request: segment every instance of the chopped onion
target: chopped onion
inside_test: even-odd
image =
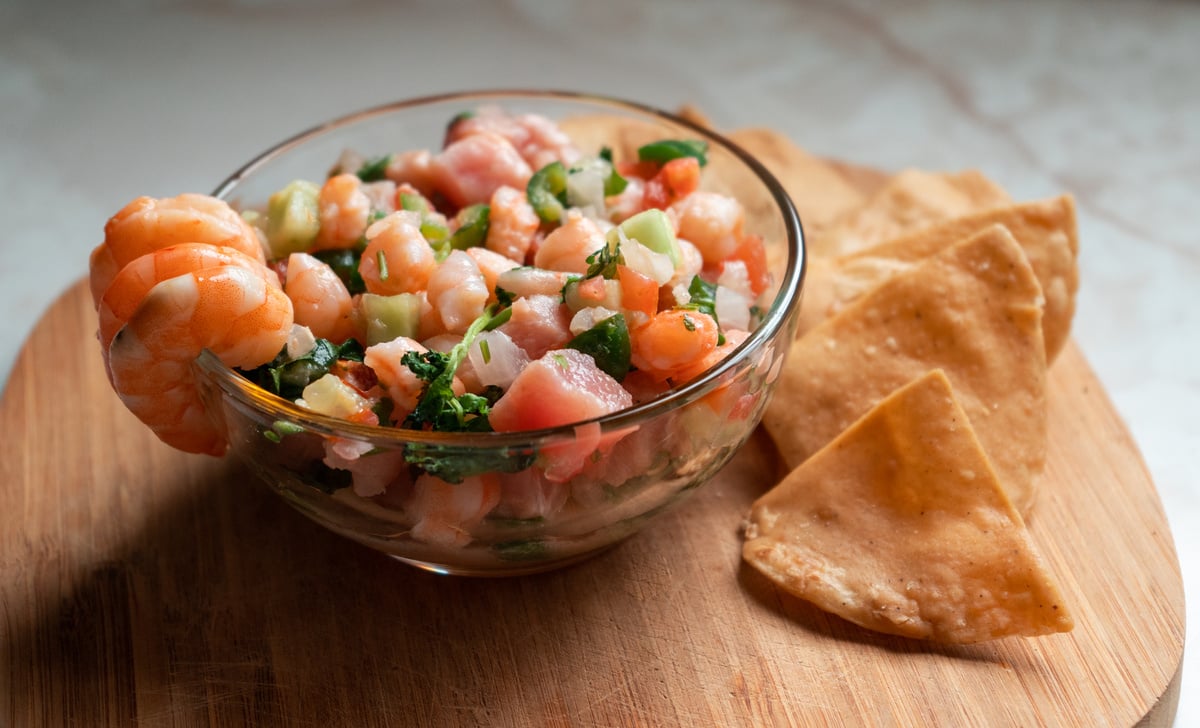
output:
[[[605,209],[604,184],[607,173],[607,165],[603,160],[595,159],[583,163],[582,167],[572,169],[567,177],[567,195],[568,205],[582,209],[590,217],[603,217]]]
[[[615,315],[618,312],[599,306],[593,306],[580,309],[573,317],[569,326],[571,333],[576,336],[592,328],[599,323]]]
[[[750,325],[750,308],[752,299],[737,290],[720,285],[717,286],[715,294],[715,312],[722,329],[731,329],[748,330]]]
[[[621,253],[627,267],[652,279],[661,286],[671,280],[675,273],[675,269],[669,255],[655,251],[634,239],[627,238],[622,230],[621,235]]]
[[[717,281],[718,286],[730,289],[737,292],[748,299],[753,299],[753,293],[746,264],[739,260],[726,260],[723,269]]]
[[[482,332],[468,348],[468,359],[481,385],[486,386],[494,385],[506,389],[529,362],[529,356],[505,333],[498,330]]]
[[[308,327],[298,324],[293,324],[286,342],[286,348],[289,359],[294,359],[305,355],[312,351],[316,343],[316,338]]]

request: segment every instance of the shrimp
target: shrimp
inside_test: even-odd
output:
[[[435,178],[432,168],[433,155],[428,150],[418,149],[393,155],[385,171],[386,177],[398,185],[410,185],[422,195],[427,198],[432,194],[435,188]]]
[[[483,275],[471,256],[460,250],[453,250],[429,277],[427,293],[430,302],[438,313],[446,332],[461,334],[482,314],[489,298],[490,293]]]
[[[115,335],[134,313],[143,299],[156,284],[173,277],[195,271],[224,266],[239,266],[263,276],[266,282],[279,286],[278,278],[274,272],[246,254],[234,248],[216,246],[199,243],[183,243],[154,251],[141,256],[122,268],[106,289],[98,305],[98,336],[105,362],[108,358],[108,349]]]
[[[410,532],[411,537],[418,541],[437,545],[463,547],[470,543],[472,539],[469,530],[478,524],[500,502],[501,488],[498,478],[493,474],[466,477],[461,483],[451,483],[425,473],[416,479],[407,510],[417,518]]]
[[[308,327],[315,336],[339,343],[353,336],[355,328],[352,318],[353,306],[352,298],[342,280],[329,265],[306,253],[293,253],[288,258],[284,291],[293,304],[295,323]]]
[[[318,196],[319,230],[313,250],[344,248],[351,247],[360,239],[367,228],[371,210],[371,200],[363,189],[361,179],[352,173],[342,173],[329,178],[322,187]]]
[[[505,185],[519,189],[524,189],[533,173],[529,165],[506,138],[491,132],[480,132],[454,141],[433,158],[430,164],[430,171],[436,187],[455,208],[488,201],[497,188]]]
[[[484,277],[488,290],[494,293],[502,274],[522,266],[520,263],[484,247],[477,247],[466,248],[466,254],[473,259]]]
[[[368,292],[384,295],[394,295],[400,293],[415,293],[426,289],[430,276],[437,266],[434,251],[420,231],[420,213],[408,211],[397,211],[372,224],[366,231],[368,243],[361,256],[359,270]]]
[[[541,223],[540,219],[529,203],[524,192],[505,185],[498,188],[490,198],[489,224],[485,242],[485,247],[510,259],[523,262],[535,238]]]
[[[631,347],[632,363],[639,369],[661,380],[678,378],[696,362],[704,358],[717,347],[720,333],[717,323],[711,316],[694,310],[671,309],[657,313],[647,324],[631,332]]]
[[[517,298],[533,296],[552,296],[560,298],[564,286],[574,275],[565,271],[555,271],[525,266],[519,266],[500,272],[492,289],[501,288]]]
[[[110,381],[124,405],[165,443],[188,452],[222,455],[227,446],[224,434],[207,416],[190,363],[206,348],[229,367],[253,368],[273,359],[285,345],[293,323],[292,303],[278,286],[269,284],[263,275],[239,266],[224,266],[178,275],[154,285],[109,346]]]
[[[672,204],[668,212],[676,222],[678,236],[686,239],[699,249],[706,263],[715,263],[731,256],[737,249],[743,236],[744,210],[740,202],[733,198],[713,192],[697,191]]]
[[[105,224],[105,240],[93,250],[90,259],[90,288],[94,304],[97,308],[106,290],[123,267],[144,254],[180,243],[194,242],[235,248],[260,262],[265,262],[263,245],[254,229],[224,201],[207,195],[187,193],[171,198],[139,197],[124,207]]]
[[[555,161],[560,161],[568,165],[578,160],[580,154],[568,135],[547,117],[537,114],[523,114],[512,116],[498,107],[484,107],[472,115],[460,117],[447,130],[446,145],[475,134],[484,133],[495,133],[507,139],[529,165],[535,170]]]
[[[587,272],[589,265],[586,258],[607,245],[604,233],[595,221],[576,210],[570,210],[562,225],[549,233],[538,248],[534,256],[534,265],[539,268],[583,274]]]

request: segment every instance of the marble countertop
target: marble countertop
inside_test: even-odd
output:
[[[0,372],[3,383],[21,344],[49,303],[86,272],[87,258],[109,216],[137,194],[164,196],[211,189],[239,164],[270,144],[334,115],[385,101],[448,90],[489,87],[571,88],[629,98],[666,108],[695,104],[720,128],[770,124],[814,152],[883,167],[979,168],[1021,200],[1070,191],[1079,201],[1082,280],[1074,335],[1139,444],[1171,522],[1188,593],[1200,589],[1200,467],[1194,455],[1200,433],[1200,309],[1194,302],[1200,279],[1200,122],[1200,4],[1180,2],[1117,3],[1082,0],[1012,3],[905,0],[892,3],[766,0],[660,3],[509,0],[448,12],[442,2],[353,2],[332,8],[316,0],[249,0],[98,3],[11,1],[0,4]],[[1187,652],[1177,725],[1200,725],[1200,693],[1186,687],[1200,672],[1194,644]],[[1194,600],[1188,606],[1189,622],[1200,616]]]

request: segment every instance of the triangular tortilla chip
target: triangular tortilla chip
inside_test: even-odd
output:
[[[1002,226],[994,226],[890,278],[793,342],[763,423],[791,469],[820,449],[889,393],[931,368],[945,369],[1013,502],[1027,518],[1034,499],[1033,478],[1043,469],[1046,451],[1045,355],[1041,328],[1042,302],[1040,287],[1022,250]]]
[[[830,259],[814,259],[805,284],[806,290],[799,331],[803,333],[888,277],[913,266],[921,260],[994,224],[1003,224],[1022,247],[1042,288],[1045,304],[1042,324],[1048,361],[1052,362],[1067,340],[1075,308],[1075,296],[1079,283],[1077,260],[1078,241],[1075,205],[1070,194],[1053,198],[1004,206],[947,220],[855,253]]]
[[[1033,636],[1071,630],[1074,623],[1054,582],[1045,569],[1023,523],[999,483],[944,373],[936,369],[891,395],[756,502],[749,516],[743,558],[787,591],[845,619],[880,632],[951,643],[970,643],[1014,635]]]
[[[808,240],[808,252],[815,257],[831,257],[849,254],[940,221],[1009,203],[1011,198],[1003,189],[976,170],[966,170],[956,173],[945,173],[908,169],[893,176],[861,206],[848,211],[829,224],[813,230]]]

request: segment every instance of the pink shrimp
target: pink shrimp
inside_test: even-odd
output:
[[[489,225],[485,243],[486,248],[513,260],[524,262],[541,224],[540,219],[529,203],[524,192],[505,185],[498,188],[491,197],[490,202]]]
[[[295,323],[308,327],[316,337],[340,343],[354,335],[354,326],[352,319],[353,304],[352,299],[344,283],[329,265],[307,253],[292,253],[288,259],[284,291],[293,303]]]
[[[520,267],[522,264],[484,247],[471,247],[465,251],[475,262],[483,276],[488,289],[493,295],[502,274]]]
[[[668,212],[676,222],[678,229],[678,236],[689,241],[699,249],[706,263],[713,263],[730,257],[737,249],[743,236],[744,210],[740,202],[733,198],[713,192],[697,191],[672,204]]]
[[[365,231],[368,243],[361,256],[359,270],[368,292],[384,295],[394,295],[400,293],[415,293],[425,289],[431,275],[437,266],[434,251],[420,231],[420,213],[408,211],[396,211],[373,224]]]
[[[604,247],[606,243],[605,234],[594,220],[573,209],[568,212],[565,220],[561,226],[549,233],[538,248],[534,256],[534,265],[539,268],[584,274],[588,268],[587,257]]]
[[[331,249],[351,247],[361,238],[367,227],[371,210],[371,199],[363,190],[362,182],[356,174],[344,173],[329,178],[321,188],[318,199],[319,221],[319,230],[313,250]]]
[[[402,336],[389,341],[367,347],[364,354],[364,363],[374,371],[380,384],[387,392],[394,404],[392,415],[394,421],[401,421],[414,409],[425,383],[410,369],[402,363],[403,356],[409,352],[423,353],[429,350],[420,343],[412,339]],[[451,385],[456,394],[463,394],[466,390],[456,378]]]
[[[429,301],[437,312],[446,331],[450,333],[463,334],[472,322],[482,314],[490,295],[485,279],[472,257],[460,250],[453,250],[429,277],[427,290]]]
[[[467,477],[460,483],[450,483],[425,473],[416,479],[407,510],[417,518],[409,534],[416,540],[437,545],[463,547],[471,542],[470,530],[499,504],[502,488],[495,474]]]
[[[497,188],[505,185],[523,190],[532,174],[531,168],[507,139],[492,132],[480,132],[455,141],[433,158],[430,168],[435,187],[452,205],[459,207],[488,201]]]
[[[234,248],[216,246],[199,243],[183,243],[154,251],[141,256],[122,268],[106,289],[98,305],[98,334],[104,358],[107,363],[109,344],[123,325],[128,321],[144,298],[157,283],[190,272],[223,266],[239,266],[263,276],[268,283],[279,285],[276,274],[256,260]]]
[[[680,379],[685,382],[688,377],[681,377],[681,373],[688,372],[700,360],[717,348],[720,333],[716,321],[709,315],[696,311],[677,309],[671,309],[657,313],[647,324],[630,332],[632,361],[637,368],[661,380],[670,379]]]
[[[263,275],[239,266],[222,266],[179,275],[158,283],[148,292],[127,323],[113,339],[108,351],[112,386],[125,405],[165,443],[188,452],[222,455],[227,446],[224,433],[206,416],[191,363],[206,348],[230,367],[253,368],[273,359],[284,346],[293,324],[292,303],[277,285],[270,285]]]
[[[432,165],[433,155],[426,149],[408,151],[393,155],[385,171],[387,178],[398,185],[408,184],[425,197],[429,197],[435,189],[435,178]]]
[[[547,117],[537,114],[510,115],[499,107],[484,107],[472,115],[460,117],[448,130],[445,143],[449,144],[472,135],[482,133],[495,133],[507,139],[534,171],[556,160],[569,165],[577,160],[580,154],[569,136]]]
[[[241,216],[223,201],[207,195],[185,193],[176,197],[159,199],[141,196],[129,203],[106,223],[104,241],[92,251],[90,262],[90,287],[94,304],[98,307],[101,299],[121,268],[144,254],[177,244],[192,242],[235,248],[261,262],[265,261],[262,245],[256,232]]]

